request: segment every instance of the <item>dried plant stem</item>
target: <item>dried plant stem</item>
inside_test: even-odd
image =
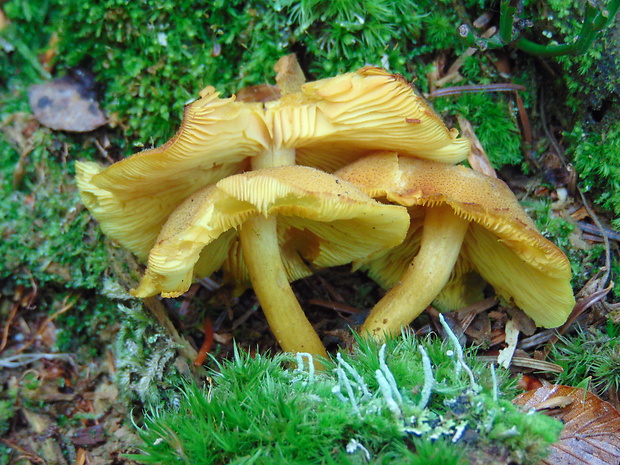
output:
[[[170,319],[167,311],[161,301],[156,297],[148,297],[142,300],[146,307],[165,330],[172,340],[177,344],[179,353],[187,360],[195,360],[197,356],[197,350],[191,345],[187,339],[180,335],[173,323]],[[193,368],[198,369],[198,367]]]

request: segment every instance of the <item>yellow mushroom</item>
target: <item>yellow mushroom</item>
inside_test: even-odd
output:
[[[496,292],[522,309],[540,326],[555,327],[565,322],[575,303],[570,283],[571,271],[568,259],[558,248],[541,235],[505,183],[464,167],[402,157],[394,153],[383,152],[364,158],[338,171],[336,175],[359,186],[372,197],[409,207],[411,224],[407,239],[399,246],[369,260],[362,260],[357,263],[390,289],[372,310],[361,331],[381,339],[413,321],[447,286],[453,294],[464,293],[463,277],[474,271],[495,288]],[[468,298],[456,295],[444,300],[458,302]]]
[[[305,316],[288,282],[312,274],[305,262],[317,267],[329,267],[344,264],[400,243],[406,234],[409,218],[405,208],[382,204],[370,198],[354,185],[313,168],[297,166],[283,166],[231,176],[201,189],[190,196],[170,215],[149,255],[147,271],[133,295],[145,297],[161,293],[165,297],[174,297],[186,292],[194,279],[209,275],[222,267],[238,281],[249,278],[277,340],[285,351],[309,352],[315,355],[326,356],[325,349]]]
[[[132,251],[141,260],[145,259],[167,217],[182,201],[199,188],[249,168],[250,157],[264,151],[270,143],[268,131],[264,124],[261,103],[237,103],[234,98],[220,99],[212,87],[202,92],[202,98],[185,108],[182,126],[175,136],[163,146],[143,151],[107,167],[93,162],[76,162],[77,184],[84,204],[99,222],[104,233]]]
[[[222,99],[212,86],[200,92],[201,98],[186,107],[182,124],[176,135],[164,145],[138,153],[107,168],[93,162],[80,162],[76,164],[78,186],[84,203],[101,225],[104,232],[144,260],[167,217],[182,200],[201,187],[246,170],[297,164],[315,167],[329,173],[373,151],[384,149],[398,151],[404,155],[436,159],[443,162],[453,163],[464,159],[469,151],[469,139],[458,138],[456,129],[449,130],[403,77],[378,68],[366,67],[355,72],[304,84],[305,78],[293,57],[287,55],[276,65],[277,83],[283,93],[279,99],[266,102],[238,102],[234,98]]]
[[[407,156],[431,158],[451,164],[465,158],[469,151],[469,140],[458,137],[456,129],[449,130],[403,77],[378,68],[366,67],[355,72],[307,83],[294,57],[288,56],[280,60],[275,68],[280,97],[262,102],[221,99],[213,87],[208,87],[200,94],[201,98],[186,108],[181,127],[175,136],[163,146],[136,154],[105,169],[97,163],[76,163],[77,182],[84,203],[101,225],[104,232],[144,260],[148,257],[149,267],[137,295],[153,294],[178,295],[197,275],[204,276],[224,263],[228,275],[238,281],[255,281],[248,260],[240,261],[216,247],[207,260],[198,259],[182,274],[172,273],[166,266],[190,264],[162,246],[162,237],[167,237],[179,220],[171,220],[187,214],[192,207],[184,200],[202,198],[210,191],[221,193],[228,177],[249,170],[260,170],[283,166],[304,165],[331,172],[373,151],[381,149],[395,150]],[[290,280],[310,274],[305,266],[292,267],[291,263],[303,264],[293,244],[314,236],[279,227],[276,215],[257,216],[250,213],[239,231],[241,239],[250,229],[266,243],[282,243],[282,254],[294,257],[285,263]],[[237,233],[228,228],[210,240],[230,246],[230,250],[247,249],[250,238],[237,243]],[[229,179],[255,179],[247,174]],[[347,262],[339,259],[318,266]],[[361,238],[361,242],[373,243],[374,239]],[[291,241],[283,240],[284,233],[291,235]],[[183,247],[189,247],[190,241],[183,241]],[[253,195],[270,195],[256,191]]]

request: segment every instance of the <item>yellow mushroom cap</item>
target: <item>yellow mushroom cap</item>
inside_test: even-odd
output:
[[[413,228],[420,228],[420,207],[429,208],[444,204],[449,205],[455,214],[471,222],[463,243],[462,256],[504,299],[511,299],[542,327],[557,327],[565,322],[575,303],[570,281],[571,277],[570,263],[562,251],[542,236],[505,183],[464,167],[402,157],[394,153],[383,152],[367,157],[337,172],[338,176],[358,185],[372,197],[381,198],[410,208]],[[377,275],[381,274],[387,260],[383,257],[363,264]],[[404,258],[403,263],[409,264],[412,256]],[[395,260],[395,252],[391,250],[391,261]]]
[[[304,260],[319,268],[344,264],[397,244],[405,237],[410,218],[402,207],[381,204],[370,198],[355,186],[336,177],[308,167],[287,166],[255,171],[228,177],[193,194],[171,214],[149,255],[148,265],[144,278],[134,293],[138,298],[160,293],[166,297],[177,296],[186,291],[195,278],[208,275],[227,262],[234,263],[228,271],[236,274],[235,278],[245,279],[247,273],[242,264],[241,249],[237,244],[237,229],[248,219],[257,215],[276,216],[278,235],[283,252],[282,258],[290,280],[311,274]]]
[[[432,159],[442,162],[455,163],[467,158],[470,148],[469,139],[459,138],[456,129],[448,130],[441,120],[402,76],[392,74],[380,68],[366,67],[355,72],[304,84],[301,88],[301,92],[285,95],[280,99],[266,103],[266,121],[272,132],[274,147],[295,148],[297,163],[318,168],[327,172],[332,172],[375,150],[395,150],[402,155]]]
[[[291,79],[280,77],[279,81],[287,90],[280,99],[264,103],[254,102],[238,102],[233,98],[223,99],[209,86],[201,94],[201,98],[186,108],[182,124],[176,135],[163,146],[138,153],[107,168],[90,162],[77,163],[77,181],[83,202],[100,223],[104,232],[144,260],[169,214],[188,196],[202,187],[248,169],[252,158],[282,153],[292,154],[274,165],[294,163],[311,166],[331,172],[372,151],[380,149],[394,150],[408,156],[431,158],[450,163],[464,159],[469,151],[469,140],[457,137],[457,130],[448,130],[441,121],[405,79],[378,68],[364,68],[356,72],[305,84],[289,58],[280,71]]]
[[[104,232],[137,255],[141,259],[145,259],[161,227],[172,210],[188,196],[199,188],[246,169],[249,165],[247,157],[262,151],[267,144],[268,135],[262,117],[260,104],[237,103],[232,99],[220,99],[211,87],[203,91],[203,97],[186,107],[182,126],[172,139],[160,147],[143,151],[114,164],[107,168],[93,162],[80,162],[76,164],[78,186],[84,203],[101,225]]]

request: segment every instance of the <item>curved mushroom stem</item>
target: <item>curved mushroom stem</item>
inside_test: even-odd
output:
[[[288,277],[281,258],[276,229],[276,221],[274,217],[267,217],[259,216],[247,220],[242,226],[239,231],[243,253],[253,287],[272,331],[283,350],[287,352],[303,352],[327,358],[327,353],[315,330],[306,317],[300,305],[289,284]],[[320,363],[315,361],[315,366],[320,367]]]
[[[401,279],[374,307],[361,329],[362,335],[372,337],[378,340],[384,340],[386,336],[400,331],[401,327],[409,324],[433,301],[447,283],[460,251],[469,222],[455,215],[448,205],[427,208],[425,216],[420,250]]]

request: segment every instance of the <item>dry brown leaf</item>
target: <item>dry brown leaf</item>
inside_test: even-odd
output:
[[[250,103],[251,102],[269,102],[281,98],[281,92],[277,86],[266,84],[259,84],[261,85],[250,86],[240,89],[236,94],[236,100],[238,101]]]
[[[518,396],[513,402],[528,409],[538,409],[542,406],[549,406],[554,398],[560,398],[559,405],[566,405],[565,407],[548,410],[545,413],[563,422],[565,426],[558,442],[551,446],[551,455],[538,465],[618,465],[620,461],[620,413],[610,404],[602,400],[593,394],[580,388],[557,385],[550,385],[541,387]],[[573,401],[567,405],[567,398]]]
[[[470,154],[468,157],[468,161],[471,167],[475,170],[493,178],[497,178],[497,175],[491,163],[490,162],[482,145],[476,134],[471,122],[461,116],[457,116],[460,128],[463,136],[469,138],[471,143],[471,149]]]
[[[90,77],[79,78],[68,75],[61,78],[42,84],[33,85],[28,89],[29,102],[35,117],[42,124],[52,129],[73,132],[88,132],[106,124],[107,118],[99,107]],[[79,72],[75,76],[83,76]]]

